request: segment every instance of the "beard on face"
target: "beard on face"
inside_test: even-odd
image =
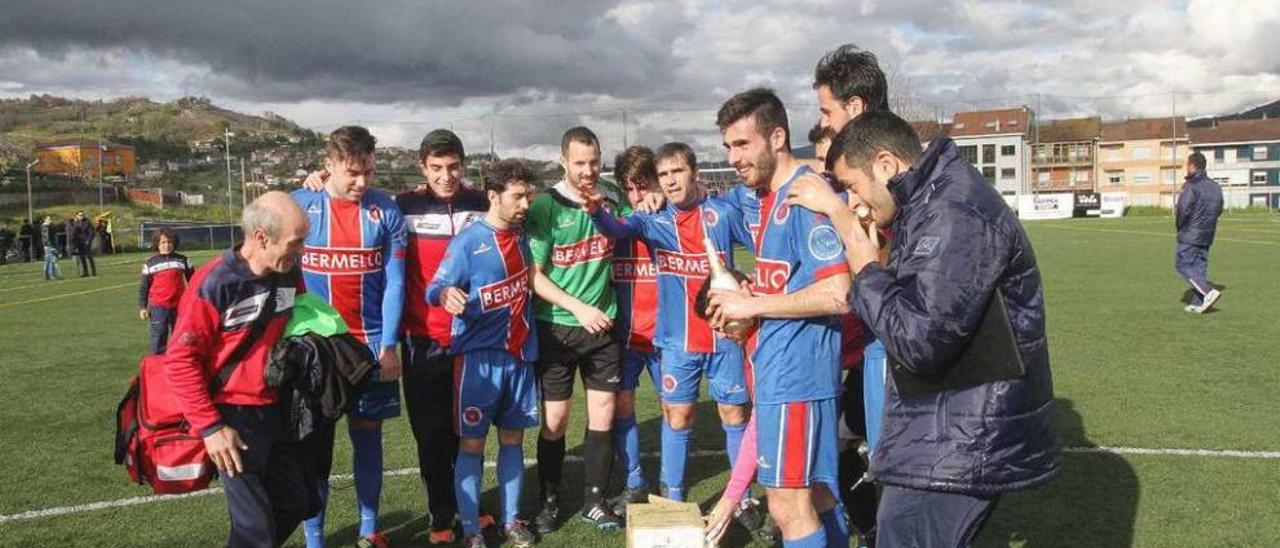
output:
[[[752,160],[751,166],[754,176],[753,180],[746,181],[751,188],[760,189],[768,186],[776,171],[777,167],[777,158],[766,149],[758,156]]]

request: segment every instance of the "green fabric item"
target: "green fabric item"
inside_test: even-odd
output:
[[[286,325],[284,333],[285,337],[301,336],[310,333],[328,337],[348,332],[348,326],[337,311],[328,303],[311,293],[304,293],[295,297],[290,319]]]
[[[590,218],[577,203],[573,202],[558,191],[562,184],[539,194],[530,208],[525,225],[533,260],[540,265],[551,281],[573,297],[600,310],[611,318],[616,317],[616,302],[611,276],[611,262],[613,242],[599,232]],[[535,303],[535,317],[539,320],[567,326],[580,326],[575,317],[567,310],[539,299]],[[617,187],[609,181],[599,180],[597,188],[604,198],[608,209],[616,214],[627,215],[632,211]]]

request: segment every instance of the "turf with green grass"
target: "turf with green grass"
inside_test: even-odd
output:
[[[979,541],[984,546],[1279,546],[1280,475],[1275,453],[1280,450],[1280,410],[1279,325],[1280,215],[1251,213],[1224,216],[1211,257],[1210,279],[1226,288],[1216,310],[1201,316],[1182,311],[1184,285],[1172,270],[1172,222],[1166,216],[1028,223],[1045,281],[1049,332],[1059,408],[1059,438],[1064,446],[1239,450],[1272,453],[1272,458],[1076,452],[1064,454],[1063,474],[1047,487],[1005,497]],[[223,543],[227,517],[221,495],[98,509],[77,509],[59,516],[13,519],[20,513],[146,496],[148,491],[127,481],[122,469],[111,463],[114,407],[146,346],[146,327],[135,311],[138,270],[144,254],[98,257],[100,277],[44,282],[37,263],[0,266],[0,545],[107,546],[203,546]],[[386,478],[382,502],[382,523],[396,546],[425,546],[424,495],[416,473],[400,473]],[[711,505],[728,476],[724,455],[710,454],[690,460],[691,500]],[[350,479],[337,479],[331,502],[328,535],[332,545],[353,544],[357,519]],[[562,529],[542,540],[544,546],[622,546],[623,535],[595,533],[569,515]],[[386,425],[386,469],[397,470],[415,467],[412,436],[403,417]],[[652,390],[645,382],[638,401],[644,452],[657,452],[658,418]],[[693,448],[713,452],[724,447],[712,405],[700,408]],[[569,462],[563,511],[579,508],[581,463]],[[350,443],[339,435],[335,473],[350,472]],[[533,514],[537,487],[532,465],[527,472],[525,512]],[[582,411],[579,406],[570,438],[571,454],[580,454]],[[492,470],[486,473],[486,507],[498,507]],[[734,530],[730,544],[745,545],[750,537]],[[644,461],[650,480],[656,475],[656,458]],[[533,432],[529,432],[525,457],[533,458]],[[204,251],[190,253],[197,264],[212,256]],[[64,259],[63,274],[74,275],[74,266]]]

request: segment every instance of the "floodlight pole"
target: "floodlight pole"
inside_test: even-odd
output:
[[[98,182],[99,198],[99,211],[101,212],[104,208],[103,172],[103,158],[106,148],[102,141],[101,137],[98,138],[98,156],[99,178]]]
[[[232,172],[230,154],[230,137],[234,135],[227,126],[224,131],[225,155],[227,178],[227,203],[228,225],[234,224],[234,219],[232,205]]]
[[[26,165],[27,192],[28,212],[28,221],[34,226],[33,205],[31,179],[31,169],[42,161],[38,158]]]

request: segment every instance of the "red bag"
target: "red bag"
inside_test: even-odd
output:
[[[151,355],[143,358],[139,374],[131,379],[129,388],[117,409],[116,463],[124,465],[131,480],[140,484],[149,485],[156,494],[186,493],[207,488],[214,474],[214,467],[207,454],[202,436],[193,431],[182,415],[180,405],[167,386],[163,371],[166,358],[162,355]]]

